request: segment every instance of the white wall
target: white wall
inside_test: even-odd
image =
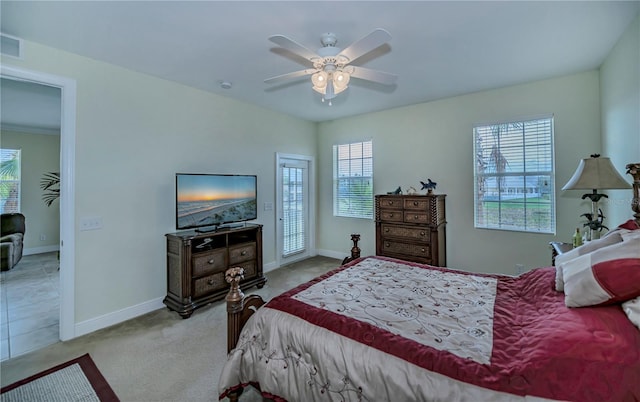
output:
[[[57,250],[59,242],[59,201],[55,201],[49,208],[42,200],[43,192],[40,187],[40,180],[45,172],[60,172],[60,135],[52,135],[25,133],[13,131],[2,131],[0,142],[3,148],[21,149],[21,174],[22,180],[21,211],[25,216],[26,229],[23,254],[25,255]],[[45,239],[41,241],[41,234]]]
[[[603,155],[608,156],[621,175],[631,183],[632,179],[630,175],[625,174],[626,170],[625,165],[631,163],[640,163],[640,14],[626,31],[613,49],[600,69],[602,120],[602,143]],[[606,222],[610,227],[630,219],[633,214],[630,208],[632,196],[631,190],[608,190],[609,199],[604,199],[601,203],[605,209]]]
[[[438,183],[436,193],[447,194],[447,266],[481,272],[515,273],[515,264],[523,264],[527,269],[550,265],[549,241],[558,240],[570,241],[570,237],[580,221],[579,213],[589,211],[590,205],[580,200],[581,192],[563,192],[559,189],[569,180],[581,158],[600,151],[599,86],[598,71],[592,71],[528,84],[477,93],[324,123],[320,124],[318,141],[319,169],[319,226],[318,249],[348,250],[350,233],[361,233],[362,255],[375,254],[375,228],[372,220],[337,218],[332,215],[332,163],[331,148],[334,143],[372,138],[374,150],[374,193],[386,193],[400,185],[404,190],[411,185],[420,191],[420,181],[429,178]],[[553,113],[555,124],[556,186],[557,196],[557,236],[492,230],[474,229],[472,130],[474,124],[505,121],[538,116]]]
[[[316,124],[280,114],[181,85],[26,41],[23,61],[3,57],[3,64],[73,79],[77,82],[76,172],[75,218],[79,225],[82,217],[101,216],[104,226],[102,230],[80,231],[76,228],[75,322],[81,323],[153,300],[161,300],[166,293],[165,233],[175,231],[174,176],[176,172],[258,174],[259,205],[275,201],[275,152],[315,156]],[[264,264],[275,263],[275,212],[258,209],[258,222],[264,224]]]

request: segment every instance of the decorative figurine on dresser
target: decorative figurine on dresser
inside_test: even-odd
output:
[[[445,195],[429,193],[425,195],[375,195],[376,244],[376,255],[385,256],[437,266],[446,266],[446,236]]]

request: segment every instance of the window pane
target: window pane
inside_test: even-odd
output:
[[[334,145],[334,216],[366,218],[373,219],[373,164],[372,141],[338,145]]]
[[[15,213],[20,212],[21,178],[21,151],[14,149],[0,149],[0,213]]]
[[[553,149],[553,119],[549,118],[526,121],[474,127],[475,209],[475,226],[481,228],[551,233],[555,233],[555,215]]]

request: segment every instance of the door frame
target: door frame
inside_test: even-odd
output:
[[[299,260],[310,256],[314,256],[317,254],[315,246],[316,211],[315,194],[315,166],[314,157],[305,155],[276,152],[276,170],[275,174],[276,180],[275,188],[276,202],[275,208],[276,258],[276,262],[278,267],[282,266],[283,257],[282,254],[283,231],[280,219],[282,212],[282,179],[280,169],[281,162],[286,159],[304,161],[308,163],[308,219],[308,223],[306,227],[308,243],[308,252],[301,254]],[[287,263],[296,261],[294,259],[288,259]]]
[[[75,199],[75,154],[76,132],[76,81],[72,79],[10,66],[2,64],[0,68],[0,76],[7,79],[30,82],[48,86],[60,88],[61,92],[61,119],[60,142],[60,174],[61,178],[60,189],[60,312],[59,337],[63,341],[73,339],[75,335]]]

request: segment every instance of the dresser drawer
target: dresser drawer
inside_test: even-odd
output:
[[[381,230],[383,237],[393,237],[404,238],[408,239],[415,240],[426,243],[430,241],[430,232],[428,229],[417,227],[412,227],[393,225],[381,224]]]
[[[408,223],[423,224],[431,224],[431,217],[429,213],[417,211],[415,212],[409,212],[405,210],[404,215],[404,222]]]
[[[408,197],[403,199],[403,206],[405,210],[414,210],[428,212],[430,204],[430,198],[410,198]]]
[[[198,298],[206,295],[217,290],[223,289],[226,285],[224,276],[224,272],[220,272],[201,278],[193,280],[193,298]]]
[[[403,198],[398,196],[387,195],[385,196],[377,196],[378,205],[376,206],[382,209],[403,209]]]
[[[402,210],[401,210],[380,209],[379,212],[379,218],[381,221],[392,222],[402,222],[403,220],[403,214]]]
[[[245,273],[244,274],[244,279],[248,279],[256,275],[256,261],[254,260],[249,260],[251,261],[246,261],[239,264],[233,265],[235,266],[239,266],[243,268]]]
[[[214,251],[205,253],[196,254],[192,255],[192,276],[197,277],[218,272],[223,272],[227,266],[226,261],[226,249],[219,249]]]
[[[428,259],[431,257],[430,252],[430,248],[428,244],[413,244],[399,241],[383,239],[382,244],[384,253],[406,255],[416,257]]]
[[[229,247],[229,265],[233,265],[243,261],[254,260],[256,259],[256,243],[253,242],[249,243],[245,243],[235,246]]]

